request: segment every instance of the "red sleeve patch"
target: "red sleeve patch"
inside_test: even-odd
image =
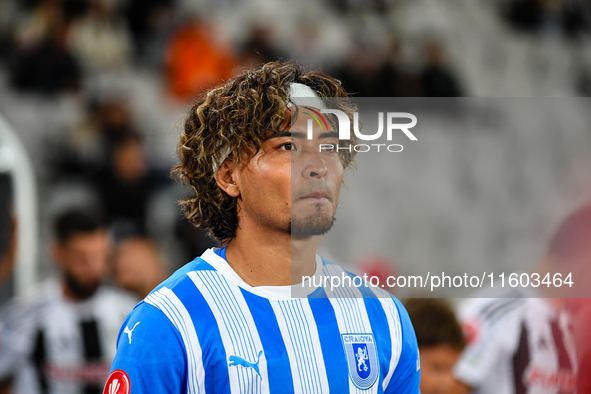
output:
[[[117,369],[112,372],[109,377],[107,381],[104,389],[102,394],[130,394],[130,383],[128,375],[124,371]]]

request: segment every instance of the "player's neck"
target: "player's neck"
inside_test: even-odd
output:
[[[249,229],[242,225],[235,237],[228,245],[226,252],[227,261],[237,274],[248,284],[252,286],[285,286],[300,283],[303,276],[310,276],[314,274],[316,267],[315,255],[316,251],[316,241],[314,237],[308,237],[304,239],[293,239],[289,233],[273,231],[266,229]]]

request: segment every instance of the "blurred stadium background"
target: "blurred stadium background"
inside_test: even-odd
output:
[[[21,245],[16,286],[19,291],[52,272],[46,246],[51,238],[49,223],[58,213],[71,206],[100,206],[110,220],[116,238],[141,231],[156,239],[172,270],[182,265],[213,243],[181,219],[176,201],[185,191],[167,176],[175,161],[175,146],[192,96],[248,67],[275,59],[294,60],[340,78],[347,89],[361,97],[588,97],[591,93],[591,4],[584,0],[345,0],[278,1],[265,0],[0,0],[0,114],[19,142],[0,139],[0,170],[15,174],[24,190],[15,203],[19,211]],[[450,239],[458,250],[466,249],[461,261],[475,261],[481,253],[469,247],[485,228],[472,219],[475,211],[421,210],[409,194],[406,214],[395,215],[398,239],[413,239],[409,234],[461,222],[470,227],[470,236],[436,235],[433,245],[445,245]],[[507,210],[501,205],[482,214],[479,219],[493,218],[497,223],[517,222],[516,213],[538,194],[562,186],[561,163],[570,160],[572,149],[555,149],[555,139],[541,138],[530,148],[537,160],[521,160],[524,152],[514,147],[504,158],[523,170],[524,177],[551,156],[549,187],[523,190],[516,186],[521,205]],[[429,268],[440,259],[441,248],[423,249],[417,241],[404,250],[405,240],[378,250],[403,270]],[[477,175],[469,173],[471,155],[458,159],[453,147],[460,136],[439,138],[440,153],[433,165],[468,181]],[[483,131],[463,144],[474,152],[504,151],[512,139]],[[588,140],[580,130],[589,130],[585,110],[573,135],[566,125],[557,138],[565,146],[583,146]],[[559,208],[541,224],[550,229],[577,196],[577,191],[559,198],[547,197]],[[466,201],[466,183],[462,179],[447,189],[446,201]],[[340,247],[346,242],[332,237],[327,244],[341,260],[360,257]],[[538,203],[523,220],[535,227],[541,223],[534,220],[545,205]],[[506,179],[500,173],[487,180],[487,190],[498,190]],[[411,181],[404,168],[392,167],[386,171],[394,179]],[[536,134],[536,129],[526,127],[519,132],[521,148],[528,146],[528,133]],[[464,127],[464,132],[479,133],[478,127]],[[26,156],[21,154],[15,144],[21,144]],[[389,237],[378,238],[384,245]]]

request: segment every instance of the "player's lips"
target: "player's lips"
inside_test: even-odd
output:
[[[303,200],[310,200],[314,201],[327,200],[332,200],[332,196],[328,193],[324,191],[315,191],[317,192],[312,192],[304,195],[298,199]]]

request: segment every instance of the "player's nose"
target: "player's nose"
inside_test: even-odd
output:
[[[325,162],[322,158],[320,154],[314,152],[310,152],[307,156],[306,154],[304,160],[304,165],[302,169],[302,174],[304,178],[310,178],[308,179],[317,178],[321,178],[325,176],[328,172],[328,170]]]

